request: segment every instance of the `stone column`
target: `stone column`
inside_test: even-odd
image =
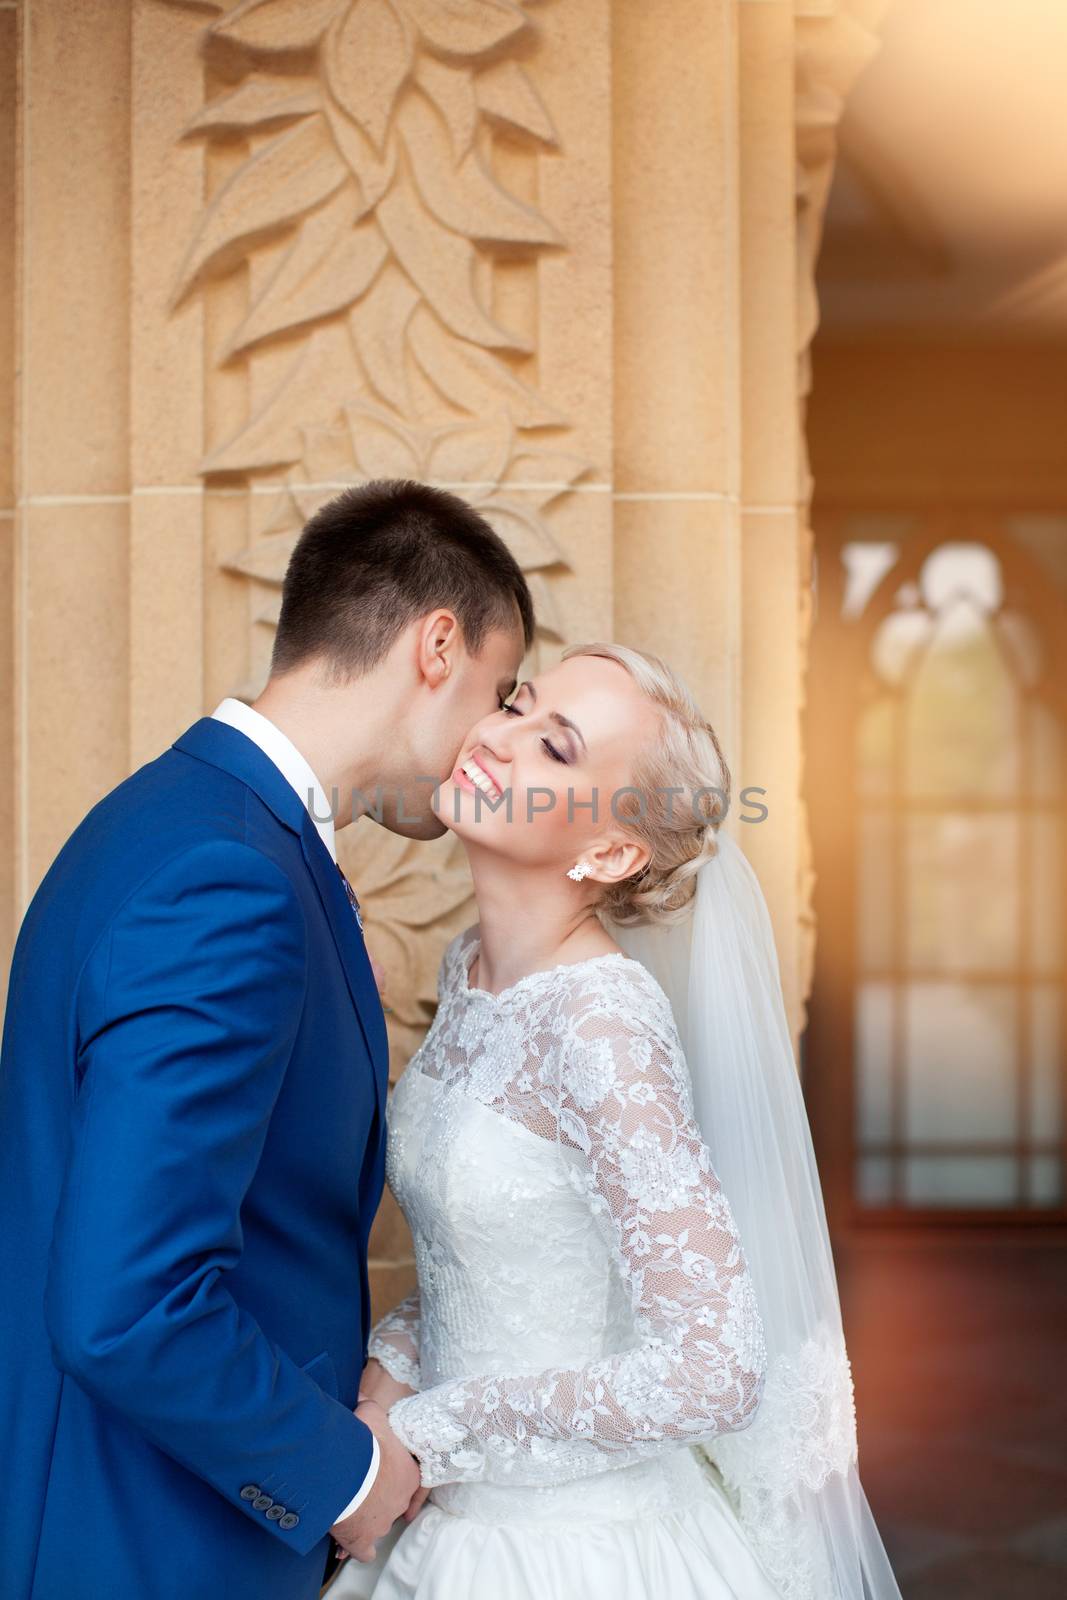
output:
[[[129,339],[129,9],[121,0],[70,6],[59,0],[28,0],[0,16],[10,45],[12,20],[19,23],[14,55],[5,58],[5,70],[16,64],[18,92],[16,104],[16,204],[14,314],[14,537],[8,617],[13,643],[10,741],[5,752],[14,792],[5,868],[11,884],[8,918],[16,921],[58,846],[91,803],[121,779],[129,769],[128,707]]]
[[[804,991],[799,960],[803,910],[800,715],[804,662],[802,631],[810,574],[805,563],[797,498],[799,440],[796,344],[796,152],[794,130],[795,23],[793,0],[742,0],[740,7],[739,104],[740,183],[739,187],[741,375],[740,505],[742,778],[768,812],[764,821],[740,829],[747,852],[760,877],[772,913],[788,1014],[795,1038],[802,1027]]]
[[[14,420],[16,353],[16,225],[6,228],[0,241],[0,662],[4,663],[0,675],[0,952],[1,988],[5,982],[15,930],[14,706],[14,569],[15,501]],[[14,222],[19,210],[19,187],[17,181],[17,22],[14,5],[0,6],[0,211]]]
[[[682,673],[714,725],[736,772],[741,738],[740,377],[738,6],[731,0],[655,0],[647,5],[617,6],[613,13],[615,328],[615,633],[624,641],[662,654]]]
[[[834,171],[837,129],[849,90],[878,47],[877,33],[891,0],[795,0],[796,20],[795,44],[796,238],[794,255],[796,275],[795,347],[797,354],[796,399],[799,426],[796,435],[798,557],[801,571],[798,624],[797,712],[803,713],[808,641],[815,617],[816,583],[811,507],[813,487],[806,443],[806,406],[811,384],[810,346],[819,320],[815,277],[824,216]],[[811,838],[803,800],[803,750],[798,747],[796,769],[799,821],[794,992],[802,1006],[811,990],[817,932],[812,907],[815,866],[811,854]]]
[[[771,908],[794,1039],[802,1029],[813,956],[809,846],[802,804],[801,717],[806,640],[811,621],[812,542],[806,514],[810,495],[802,433],[808,346],[815,324],[814,268],[844,93],[875,46],[873,28],[887,0],[653,0],[613,11],[615,311],[615,631],[619,637],[663,654],[682,671],[718,731],[734,775],[736,791],[766,791],[736,808],[731,828],[758,869]]]

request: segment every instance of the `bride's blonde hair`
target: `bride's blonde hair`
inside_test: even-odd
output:
[[[595,910],[620,924],[677,922],[687,914],[701,864],[716,855],[718,827],[728,811],[731,778],[717,738],[683,681],[660,657],[619,644],[598,642],[574,645],[563,652],[562,659],[584,655],[608,658],[622,665],[659,712],[659,735],[636,755],[631,780],[634,791],[619,793],[612,814],[625,824],[627,834],[647,845],[651,853],[647,865],[637,874],[604,888]]]

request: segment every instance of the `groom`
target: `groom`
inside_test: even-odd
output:
[[[518,564],[488,525],[458,498],[414,483],[378,482],[341,494],[307,524],[288,566],[269,682],[253,707],[228,699],[92,808],[59,853],[25,915],[13,960],[0,1075],[0,1452],[6,1486],[0,1593],[9,1600],[314,1600],[331,1565],[332,1540],[364,1560],[419,1487],[419,1470],[373,1402],[356,1405],[370,1326],[366,1241],[382,1189],[388,1041],[355,896],[336,862],[333,830],[381,799],[386,827],[415,840],[439,836],[430,779],[448,777],[468,729],[510,692],[533,633],[532,603]]]

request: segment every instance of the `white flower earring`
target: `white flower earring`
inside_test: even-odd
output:
[[[569,869],[567,875],[572,879],[579,882],[592,870],[591,866],[585,861],[579,861],[576,866]]]

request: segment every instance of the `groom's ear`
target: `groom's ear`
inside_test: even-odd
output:
[[[416,657],[419,670],[428,684],[435,689],[450,676],[458,655],[463,649],[462,632],[455,614],[447,608],[437,608],[419,621],[416,630]]]

